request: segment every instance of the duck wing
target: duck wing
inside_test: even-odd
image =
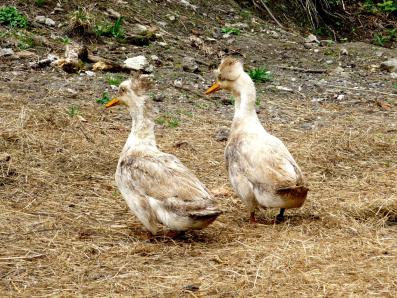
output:
[[[141,195],[150,197],[160,201],[165,208],[179,214],[187,214],[193,216],[204,217],[208,215],[215,215],[219,210],[213,205],[213,197],[201,181],[178,159],[173,155],[160,152],[130,152],[119,163],[120,176],[128,178],[128,186]]]
[[[231,175],[242,175],[248,179],[254,188],[259,188],[269,192],[275,192],[292,188],[303,186],[303,178],[301,170],[283,143],[277,138],[269,134],[264,138],[258,138],[258,135],[237,134],[232,136],[225,150],[226,163],[228,170]]]

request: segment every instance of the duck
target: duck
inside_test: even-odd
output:
[[[152,119],[153,110],[148,102],[146,94],[152,83],[148,77],[141,75],[122,82],[119,86],[117,97],[110,100],[104,107],[109,108],[119,105],[127,106],[132,119],[131,131],[123,148],[119,158],[115,175],[116,184],[128,206],[148,232],[149,236],[154,236],[158,234],[160,224],[164,225],[169,231],[164,235],[172,237],[189,230],[203,229],[212,223],[222,212],[216,205],[213,196],[203,183],[174,155],[162,152],[157,146],[154,131],[154,123]]]
[[[267,131],[262,125],[257,115],[255,107],[256,95],[256,89],[254,83],[250,77],[244,70],[242,62],[232,57],[227,57],[221,60],[219,67],[215,70],[216,82],[204,93],[209,95],[222,89],[228,91],[235,97],[234,112],[229,138],[225,148],[226,167],[234,190],[249,209],[251,223],[256,223],[255,211],[260,208],[280,208],[280,213],[276,216],[275,223],[283,222],[285,210],[291,208],[299,208],[304,204],[309,190],[306,186],[302,171],[287,148],[281,140]]]

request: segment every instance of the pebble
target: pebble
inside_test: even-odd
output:
[[[182,61],[182,66],[184,71],[191,72],[193,73],[198,71],[199,69],[199,68],[194,58],[189,56],[185,56]]]
[[[36,22],[42,24],[44,24],[48,26],[55,26],[55,21],[50,18],[48,18],[44,16],[36,16],[35,19]]]
[[[12,48],[1,48],[0,51],[0,57],[10,56],[14,55],[14,50],[13,52]]]
[[[220,142],[227,141],[229,137],[230,133],[230,129],[226,127],[220,127],[222,128],[218,129],[215,135],[215,140]]]
[[[127,58],[124,62],[124,65],[128,68],[134,70],[143,70],[148,66],[148,62],[146,57],[142,55],[134,57],[131,58]]]
[[[390,59],[381,63],[380,68],[384,70],[386,70],[390,72],[397,72],[397,58],[392,58],[394,59]]]

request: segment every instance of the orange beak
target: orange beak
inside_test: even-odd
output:
[[[107,103],[106,103],[105,107],[108,108],[115,106],[120,104],[120,100],[117,98],[113,98],[112,100]]]
[[[207,95],[212,94],[210,93],[214,93],[220,90],[221,88],[220,84],[217,82],[216,82],[204,93]]]

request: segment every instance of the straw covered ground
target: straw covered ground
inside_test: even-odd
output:
[[[255,226],[248,224],[248,212],[233,192],[229,183],[223,159],[224,142],[216,141],[214,137],[218,129],[231,123],[233,107],[221,103],[230,97],[223,93],[208,99],[198,96],[213,79],[210,69],[204,69],[200,76],[169,67],[157,68],[151,98],[163,93],[164,102],[151,102],[158,109],[157,114],[178,119],[177,128],[159,124],[156,129],[157,142],[160,148],[179,157],[216,194],[224,214],[206,230],[188,233],[182,240],[160,239],[151,242],[147,240],[142,226],[130,212],[114,184],[114,174],[119,154],[130,128],[129,115],[121,106],[107,111],[94,101],[108,85],[105,73],[92,77],[68,74],[56,69],[31,70],[26,62],[4,59],[0,65],[0,200],[0,292],[2,297],[86,296],[193,297],[246,297],[250,296],[303,297],[394,297],[397,290],[397,165],[397,126],[396,98],[389,75],[371,67],[383,59],[373,54],[379,50],[372,46],[354,43],[342,45],[349,50],[348,63],[337,55],[333,58],[344,64],[354,62],[356,68],[347,70],[349,77],[343,81],[338,74],[330,74],[332,65],[320,65],[329,69],[325,74],[303,73],[281,68],[287,61],[298,67],[313,68],[330,48],[323,48],[308,61],[305,57],[309,51],[300,44],[297,35],[289,42],[247,32],[238,37],[236,43],[244,53],[247,67],[266,63],[273,74],[273,82],[258,85],[259,116],[267,129],[284,141],[304,171],[310,190],[307,202],[301,209],[287,210],[285,223],[273,226],[272,221],[278,210],[264,210],[258,213],[259,223]],[[159,45],[148,48],[126,48],[133,54],[158,54],[164,61],[169,53],[176,62],[187,52],[199,58],[205,55],[194,50],[176,46],[166,53]],[[188,90],[173,87],[173,80],[182,76]],[[99,45],[99,54],[110,50],[103,45]],[[291,87],[295,92],[282,90],[276,86]],[[331,49],[338,53],[341,47],[335,44]],[[386,57],[393,52],[384,49]],[[262,46],[264,38],[271,41]]]

